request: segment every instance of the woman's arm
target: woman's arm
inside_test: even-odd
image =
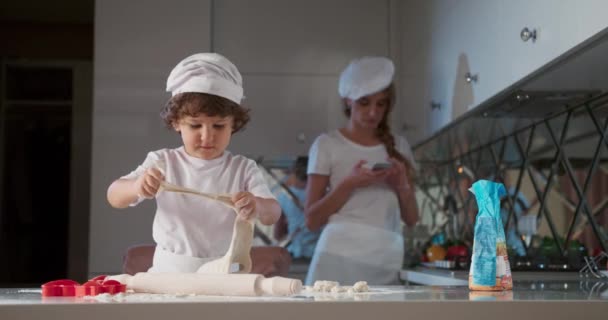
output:
[[[414,226],[418,221],[419,216],[417,203],[416,201],[414,189],[411,187],[402,189],[396,191],[399,201],[401,218],[407,226]]]
[[[418,220],[418,209],[413,186],[411,186],[409,181],[404,163],[394,158],[389,158],[389,162],[392,162],[392,167],[388,170],[389,174],[387,178],[387,182],[390,187],[392,187],[398,198],[401,218],[407,226],[414,226]]]
[[[387,175],[387,171],[373,171],[362,166],[367,162],[361,159],[352,169],[350,174],[327,193],[326,191],[329,184],[329,176],[325,175],[311,174],[308,177],[306,204],[305,208],[306,222],[307,227],[312,231],[316,231],[328,222],[330,216],[337,212],[348,200],[352,194],[356,189],[383,182]]]
[[[340,209],[347,202],[355,187],[350,183],[346,179],[327,194],[326,192],[329,182],[329,176],[314,174],[310,174],[308,178],[306,194],[307,194],[305,207],[306,225],[311,231],[315,231],[319,229],[328,222],[329,217]]]

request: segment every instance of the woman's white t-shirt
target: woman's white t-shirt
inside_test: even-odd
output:
[[[365,160],[370,164],[381,162],[386,163],[389,156],[383,144],[372,146],[363,146],[355,143],[343,136],[340,131],[336,130],[317,137],[310,149],[307,173],[325,175],[329,176],[329,189],[333,188],[351,173],[354,166],[361,160]],[[345,221],[373,226],[396,232],[401,233],[400,210],[398,198],[394,191],[387,185],[375,185],[355,190],[345,204],[334,214],[329,218],[329,223],[336,221]],[[395,147],[402,154],[415,166],[411,149],[405,138],[395,135]]]
[[[157,208],[153,224],[153,237],[158,246],[171,253],[201,258],[216,257],[223,256],[229,248],[236,212],[218,202],[193,195],[161,191],[156,194]],[[261,198],[274,198],[266,184],[262,174],[256,163],[251,159],[225,151],[221,157],[209,161],[188,155],[183,147],[174,149],[164,149],[148,153],[144,163],[135,170],[122,178],[131,179],[136,178],[149,168],[160,166],[165,176],[165,181],[180,186],[195,189],[203,192],[219,194],[232,194],[242,191],[247,191]]]

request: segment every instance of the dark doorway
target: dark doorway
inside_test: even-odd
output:
[[[63,67],[29,66],[6,64],[4,70],[4,100],[2,114],[2,139],[0,143],[2,155],[0,209],[0,262],[0,284],[4,286],[18,286],[36,284],[67,277],[70,176],[70,164],[72,97],[72,69]]]
[[[33,286],[60,278],[69,278],[82,282],[88,278],[88,246],[92,97],[92,74],[95,0],[40,1],[36,0],[9,1],[0,1],[0,287]]]

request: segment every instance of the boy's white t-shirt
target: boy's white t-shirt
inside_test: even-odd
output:
[[[355,143],[343,136],[337,129],[328,133],[320,135],[314,142],[309,151],[309,160],[307,174],[317,174],[329,176],[329,189],[333,188],[351,173],[354,166],[361,160],[365,160],[371,165],[378,162],[386,163],[389,156],[384,145],[380,144],[375,146],[363,146]],[[400,214],[400,208],[398,198],[394,191],[387,185],[374,185],[355,190],[344,205],[339,209],[337,213],[330,216],[329,223],[336,221],[343,221],[364,224],[381,228],[392,231],[401,233]],[[395,135],[395,145],[397,150],[407,158],[414,167],[416,166],[411,149],[405,138]]]
[[[224,255],[230,244],[236,212],[221,203],[193,195],[162,191],[156,194],[157,208],[153,224],[153,237],[156,243],[165,250],[175,254],[201,258],[212,258]],[[173,149],[164,149],[148,153],[144,163],[135,170],[122,178],[133,179],[141,175],[146,169],[160,166],[165,176],[165,181],[180,186],[195,189],[202,192],[221,194],[232,194],[242,191],[247,191],[261,198],[275,198],[267,186],[262,174],[255,161],[239,155],[234,155],[226,150],[220,158],[208,160],[193,157],[187,154],[184,147]]]

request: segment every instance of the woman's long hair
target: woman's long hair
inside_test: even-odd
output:
[[[388,96],[388,107],[383,117],[376,130],[376,135],[378,138],[384,145],[389,156],[398,160],[404,164],[410,185],[412,187],[415,176],[415,171],[411,162],[395,148],[395,139],[388,123],[389,116],[393,108],[396,96],[394,84],[392,84],[384,90]],[[346,116],[350,118],[351,114],[350,107],[344,102],[344,112]]]

